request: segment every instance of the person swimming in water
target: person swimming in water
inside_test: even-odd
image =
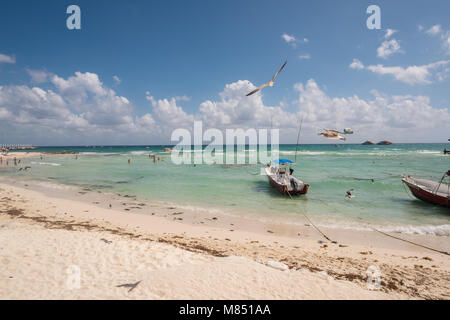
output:
[[[354,189],[349,189],[351,190],[346,191],[346,195],[345,197],[346,199],[350,199],[354,197],[354,195],[352,193]]]

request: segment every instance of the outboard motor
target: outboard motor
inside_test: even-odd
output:
[[[293,178],[291,178],[290,181],[290,183],[295,192],[299,191],[298,190],[298,185],[297,181]]]

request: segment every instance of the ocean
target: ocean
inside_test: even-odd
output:
[[[164,151],[165,146],[39,147],[34,152],[78,152],[78,159],[72,154],[65,154],[22,159],[20,166],[0,167],[0,176],[14,177],[18,179],[31,179],[47,185],[71,185],[105,192],[135,195],[141,200],[158,201],[205,211],[261,219],[281,220],[290,223],[302,223],[303,213],[309,216],[317,225],[353,229],[366,229],[372,225],[387,231],[450,236],[450,210],[415,199],[401,182],[402,174],[438,181],[450,167],[450,156],[442,153],[443,148],[450,149],[448,144],[399,144],[387,145],[321,144],[299,146],[293,175],[311,185],[308,194],[291,199],[280,194],[269,185],[266,177],[260,174],[263,165],[231,166],[219,165],[175,165],[171,160],[171,154]],[[294,160],[296,145],[279,145],[280,157]],[[154,154],[165,160],[154,164],[148,154]],[[257,149],[247,146],[248,150],[237,156],[246,157]],[[345,195],[348,189],[353,189],[354,198],[346,200]],[[17,167],[31,165],[31,170],[19,172]]]

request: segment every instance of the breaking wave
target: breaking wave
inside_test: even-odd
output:
[[[45,165],[50,166],[61,166],[61,164],[57,163],[41,162],[31,162],[31,164]]]

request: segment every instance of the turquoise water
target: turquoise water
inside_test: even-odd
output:
[[[165,146],[83,147],[63,147],[39,148],[33,151],[74,151],[80,153],[77,161],[74,155],[58,155],[45,158],[23,159],[20,166],[30,165],[32,169],[26,173],[11,167],[0,169],[0,175],[15,176],[43,181],[74,185],[123,194],[135,195],[142,199],[167,201],[176,204],[241,215],[249,215],[260,218],[277,218],[290,219],[294,222],[305,213],[323,225],[357,227],[366,223],[389,226],[394,230],[404,232],[434,233],[441,235],[450,235],[450,210],[414,199],[401,183],[401,175],[405,174],[437,180],[450,168],[450,156],[443,155],[442,150],[449,144],[397,144],[386,146],[370,146],[342,144],[337,146],[333,145],[303,145],[299,147],[294,175],[311,185],[308,194],[292,200],[279,194],[269,185],[265,176],[260,175],[261,165],[230,167],[219,165],[176,165],[171,162],[169,153],[163,152]],[[280,145],[280,157],[294,160],[296,145]],[[156,164],[148,157],[149,153],[155,153],[165,160]],[[345,191],[354,188],[354,199],[345,200]],[[240,155],[247,157],[250,151]],[[129,157],[132,164],[126,163]]]

